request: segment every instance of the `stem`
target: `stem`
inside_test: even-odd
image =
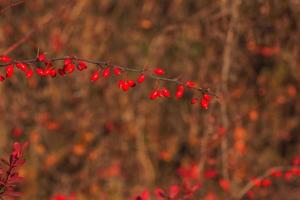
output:
[[[17,2],[13,2],[7,6],[0,10],[0,14],[3,14],[10,9],[19,5],[25,3],[25,0],[21,0]]]
[[[177,78],[167,78],[154,75],[150,73],[147,69],[143,68],[137,68],[126,66],[122,66],[114,65],[110,63],[104,61],[100,61],[83,58],[81,58],[73,56],[62,56],[64,57],[60,57],[48,58],[47,61],[53,62],[62,61],[66,59],[71,59],[77,61],[83,61],[87,63],[96,65],[105,66],[118,66],[121,70],[136,73],[141,73],[145,72],[148,76],[149,77],[155,80],[159,80],[167,82],[172,82],[178,84],[185,84],[183,81]],[[14,61],[7,63],[0,63],[0,68],[5,67],[9,65],[14,65],[17,63],[33,64],[34,63],[42,63],[36,59],[38,58],[33,58],[35,59],[31,59],[15,60]],[[208,94],[212,96],[217,97],[217,95],[211,92],[209,88],[193,87],[195,88],[191,88],[204,94]]]
[[[221,116],[221,121],[223,126],[227,131],[229,127],[230,126],[228,108],[228,83],[229,75],[231,68],[233,56],[232,56],[234,48],[235,43],[235,39],[234,35],[236,28],[238,20],[239,14],[239,6],[241,2],[240,0],[234,0],[233,2],[232,0],[231,11],[231,20],[229,24],[229,26],[226,37],[223,58],[223,64],[221,74],[222,82],[221,91],[223,95],[226,95],[224,101],[221,105],[221,110],[220,108]],[[229,174],[228,161],[228,136],[226,135],[223,139],[221,145],[221,149],[222,149],[221,153],[222,165],[222,174],[225,179],[230,180]]]
[[[255,178],[261,180],[262,180],[270,176],[273,172],[278,170],[281,171],[287,171],[292,169],[296,167],[294,166],[276,166],[278,167],[274,167],[270,168],[261,175]],[[240,191],[235,197],[236,200],[242,199],[246,193],[252,189],[255,185],[256,184],[252,181],[249,181]]]
[[[2,185],[3,187],[1,188],[0,195],[1,195],[5,193],[7,188],[7,183],[11,174],[13,169],[14,169],[14,164],[11,164],[9,167],[9,168],[6,173],[7,175],[3,184]],[[1,200],[2,197],[0,196],[0,200]]]

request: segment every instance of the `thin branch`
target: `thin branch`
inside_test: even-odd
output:
[[[3,51],[1,54],[6,55],[7,55],[19,47],[26,42],[37,32],[38,32],[43,29],[50,23],[54,20],[56,19],[64,13],[67,13],[65,12],[70,6],[71,8],[73,4],[70,3],[66,5],[68,6],[64,6],[58,9],[53,13],[49,16],[46,15],[45,17],[41,18],[40,23],[16,42]],[[14,4],[15,6],[23,2],[21,1],[17,4],[17,3]],[[24,3],[26,1],[24,0],[23,0]]]
[[[25,3],[25,0],[19,0],[21,1],[14,2],[10,4],[4,8],[0,10],[0,14],[3,14],[10,9],[19,5]]]
[[[35,33],[36,30],[33,30],[31,31],[25,35],[25,36],[15,43],[5,50],[3,53],[5,55],[9,54],[11,52],[27,41],[29,40],[31,36]]]
[[[47,58],[48,62],[53,62],[62,61],[66,59],[70,59],[76,62],[77,61],[83,61],[89,64],[93,64],[102,67],[102,68],[106,66],[118,66],[121,70],[136,73],[144,73],[150,78],[157,80],[168,82],[173,82],[173,83],[185,85],[185,82],[178,78],[167,78],[154,75],[148,72],[150,71],[146,68],[138,68],[126,66],[123,66],[115,65],[111,63],[103,61],[91,60],[92,59],[81,58],[74,56],[65,56],[63,57]],[[34,58],[32,59],[28,59],[14,60],[8,63],[0,63],[0,68],[5,67],[9,65],[14,65],[18,63],[33,64],[38,63],[42,63],[36,59],[38,58]],[[217,97],[217,95],[211,92],[209,88],[194,87],[190,89],[193,89],[199,91],[204,94],[208,94],[212,96]]]
[[[234,32],[236,28],[239,15],[239,6],[241,1],[239,0],[235,0],[232,2],[231,9],[231,19],[227,33],[226,38],[223,57],[223,63],[221,75],[222,77],[222,83],[221,90],[223,95],[229,94],[228,93],[228,82],[229,74],[232,63],[232,55],[234,47],[235,38],[234,37]],[[224,178],[228,179],[229,181],[228,162],[228,138],[224,137],[221,144],[222,152],[222,171]],[[224,128],[227,130],[229,126],[228,113],[227,105],[227,101],[225,100],[221,105],[221,120]]]
[[[278,167],[274,167],[270,168],[261,175],[257,177],[255,179],[262,180],[268,177],[274,173],[276,171],[287,171],[291,170],[295,168],[295,166],[276,166]],[[238,200],[244,197],[247,193],[249,191],[254,187],[255,187],[255,185],[254,181],[249,181],[240,191],[234,198]]]

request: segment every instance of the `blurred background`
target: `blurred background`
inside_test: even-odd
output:
[[[202,87],[209,87],[218,97],[213,100],[208,110],[201,109],[200,105],[190,105],[190,99],[198,93],[187,92],[181,101],[174,98],[155,101],[148,100],[149,93],[154,87],[155,81],[149,80],[126,93],[118,89],[116,78],[98,81],[92,84],[89,79],[90,73],[94,68],[84,72],[76,72],[66,77],[41,78],[36,75],[28,81],[21,72],[0,85],[0,154],[4,156],[9,152],[12,141],[30,141],[30,147],[26,154],[27,163],[20,173],[27,178],[21,187],[23,200],[47,200],[56,194],[75,195],[78,200],[116,200],[131,199],[146,189],[151,191],[158,186],[166,189],[173,184],[180,184],[184,177],[203,184],[201,188],[195,195],[194,199],[214,200],[229,199],[238,195],[251,178],[262,174],[273,166],[290,165],[294,157],[300,155],[299,91],[300,73],[299,61],[300,31],[300,0],[125,0],[121,1],[111,0],[12,1],[0,0],[0,54],[6,54],[16,59],[34,58],[38,51],[47,53],[48,57],[76,55],[80,57],[106,61],[125,66],[148,67],[161,67],[165,69],[168,77],[179,77],[194,80]],[[300,200],[299,178],[288,180],[274,180],[271,187],[255,190],[253,199]],[[176,85],[161,81],[160,86],[166,86],[174,92]],[[137,74],[128,73],[129,77],[135,78]],[[12,2],[17,4],[7,9]],[[58,62],[58,68],[64,64]],[[1,75],[6,72],[1,68]]]

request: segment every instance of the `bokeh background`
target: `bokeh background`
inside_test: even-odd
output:
[[[66,77],[46,78],[34,77],[28,81],[21,72],[0,85],[0,155],[7,155],[11,141],[30,141],[30,147],[26,153],[27,163],[21,172],[27,179],[21,187],[23,200],[45,200],[56,194],[76,194],[77,200],[109,199],[116,200],[129,199],[146,189],[152,190],[157,187],[167,188],[171,185],[180,183],[182,178],[177,169],[189,169],[193,171],[191,178],[202,183],[202,187],[193,199],[209,200],[230,199],[239,193],[252,177],[260,175],[273,166],[289,165],[294,157],[300,154],[300,102],[299,90],[300,74],[300,0],[178,0],[100,0],[20,1],[0,0],[1,11],[0,20],[0,54],[6,54],[16,59],[34,58],[38,51],[47,53],[49,57],[76,55],[81,57],[112,62],[119,65],[142,67],[163,67],[167,72],[167,76],[195,80],[201,87],[209,87],[218,97],[213,100],[208,110],[201,109],[200,105],[190,105],[190,98],[198,93],[186,93],[184,99],[179,101],[174,98],[166,100],[150,101],[148,95],[156,83],[150,80],[126,93],[118,89],[116,77],[91,84],[89,77],[93,67],[88,71],[74,73]],[[289,181],[275,180],[270,188],[255,190],[254,199],[300,200],[299,177]],[[231,186],[229,190],[220,186],[220,180],[227,180]],[[160,82],[173,91],[176,86],[172,83]],[[204,175],[212,171],[218,173],[212,178]],[[6,9],[11,2],[17,2],[16,6]],[[128,73],[129,77],[135,78],[137,74]]]

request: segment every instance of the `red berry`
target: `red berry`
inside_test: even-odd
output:
[[[36,71],[39,76],[45,76],[45,71],[41,68],[37,67],[39,68],[36,68]]]
[[[5,63],[10,62],[11,62],[11,58],[9,56],[3,55],[4,56],[0,56],[0,62],[7,62]]]
[[[128,91],[130,87],[128,83],[129,82],[123,81],[125,80],[120,80],[118,86],[119,84],[119,88],[123,90],[124,92]]]
[[[143,191],[141,195],[139,195],[133,199],[136,200],[150,200],[150,196],[149,191],[145,190],[146,191]]]
[[[290,171],[286,171],[284,177],[286,181],[290,181],[293,177],[293,173]]]
[[[24,132],[22,128],[18,127],[16,127],[12,129],[11,134],[15,137],[21,137],[19,136],[23,135]]]
[[[135,87],[136,85],[136,83],[132,80],[128,80],[128,83],[130,87]]]
[[[179,91],[177,91],[175,95],[177,99],[179,99],[183,97],[183,92]]]
[[[110,67],[108,67],[104,69],[102,73],[102,75],[105,79],[106,78],[110,76]]]
[[[254,195],[254,192],[253,191],[249,191],[247,192],[247,196],[249,199],[253,199]]]
[[[44,71],[44,75],[46,76],[50,75],[51,69],[52,68],[46,68]]]
[[[184,86],[181,84],[177,86],[177,91],[179,91],[184,92]]]
[[[71,63],[72,64],[65,65],[64,67],[64,71],[70,73],[72,73],[75,69],[75,65]]]
[[[192,88],[196,86],[196,83],[191,81],[186,81],[186,86],[190,88]]]
[[[200,102],[201,107],[204,109],[208,109],[209,102],[205,99],[203,97]]]
[[[293,160],[293,165],[300,165],[300,157],[295,157]]]
[[[280,170],[272,170],[271,176],[276,177],[281,177],[282,175],[282,171]]]
[[[17,63],[16,66],[17,68],[25,72],[27,71],[27,65],[23,63]]]
[[[163,88],[162,87],[161,92],[164,97],[170,97],[171,96],[170,92],[167,88]]]
[[[6,77],[9,78],[13,75],[14,70],[14,66],[12,65],[8,65],[6,68]]]
[[[72,64],[72,59],[68,58],[64,60],[64,64],[65,66],[71,64]]]
[[[31,78],[33,76],[34,72],[32,69],[28,69],[26,73],[26,78]]]
[[[210,101],[211,100],[211,96],[207,94],[204,94],[203,97],[205,100]]]
[[[177,99],[182,98],[184,94],[184,86],[180,84],[180,85],[177,86],[177,90],[175,95]]]
[[[87,69],[87,64],[85,62],[81,61],[79,61],[77,67],[78,70],[81,71],[85,69]]]
[[[137,82],[140,83],[144,82],[145,78],[145,74],[140,74],[138,78],[137,77]]]
[[[175,199],[177,196],[178,198],[178,196],[180,192],[180,187],[177,185],[171,185],[169,188],[169,196],[171,199]]]
[[[128,83],[129,82],[124,82],[123,86],[122,84],[122,89],[124,92],[128,91],[130,87]]]
[[[253,185],[257,187],[260,187],[262,184],[262,180],[257,178],[254,178],[252,181]]]
[[[196,98],[192,98],[191,100],[191,104],[196,104],[198,101],[198,99]]]
[[[122,89],[124,84],[125,84],[125,81],[123,80],[119,80],[118,86],[121,90]]]
[[[164,70],[160,68],[156,68],[155,70],[154,68],[154,72],[153,70],[154,74],[159,75],[164,75],[165,73],[165,71]]]
[[[151,92],[149,97],[151,100],[155,100],[158,96],[159,98],[159,92],[156,90],[155,90]]]
[[[295,175],[299,175],[300,171],[300,169],[296,168],[298,167],[293,167],[291,170],[291,172]]]
[[[207,109],[208,109],[209,104],[211,99],[211,96],[207,94],[204,94],[202,100],[201,98],[201,102],[200,103],[202,108]]]
[[[205,178],[210,179],[212,179],[216,177],[218,173],[215,169],[209,169],[205,171],[204,174]]]
[[[91,81],[95,81],[99,79],[99,70],[95,70],[97,71],[93,72],[90,78]]]
[[[51,69],[50,72],[50,76],[52,77],[56,77],[57,73],[55,69]]]
[[[271,180],[267,179],[263,179],[265,180],[262,180],[261,185],[264,187],[268,187],[272,185],[272,184]]]
[[[162,90],[157,90],[158,94],[158,97],[164,97]]]
[[[46,55],[43,53],[42,53],[38,55],[37,60],[41,62],[44,62],[46,59]]]
[[[114,74],[117,76],[121,75],[122,72],[120,68],[115,66],[113,70]]]
[[[230,184],[228,180],[224,179],[220,179],[219,182],[220,187],[225,191],[228,191],[230,188]]]
[[[0,82],[3,82],[5,79],[5,77],[1,75],[0,76]]]

